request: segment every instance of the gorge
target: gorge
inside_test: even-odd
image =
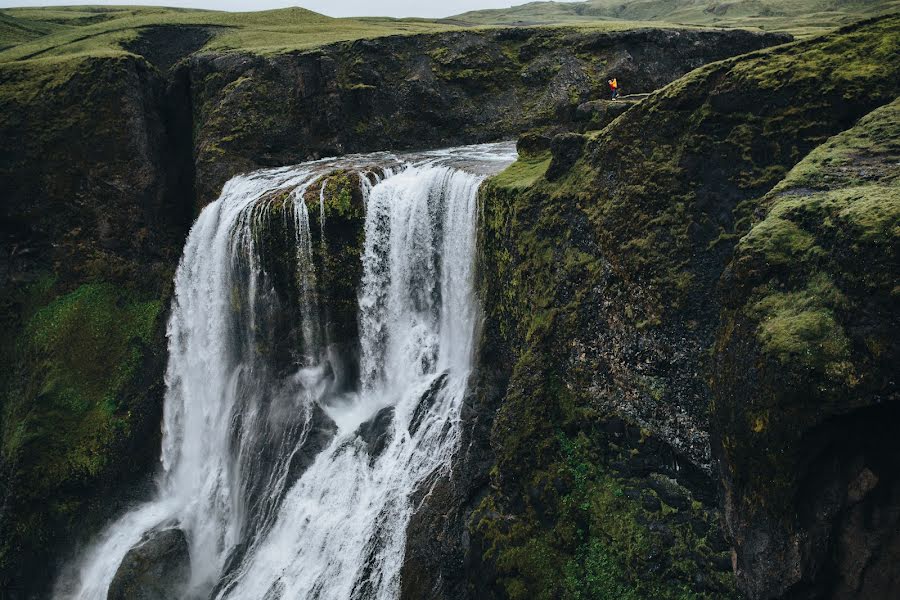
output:
[[[896,415],[898,171],[900,21],[892,14],[793,42],[786,34],[698,28],[503,27],[378,36],[273,52],[215,45],[238,30],[212,15],[177,24],[142,25],[113,52],[64,54],[81,36],[54,46],[0,50],[0,187],[3,191],[3,360],[0,472],[0,598],[115,598],[892,598],[898,590],[900,467],[892,424]],[[604,101],[608,73],[625,82],[624,100]],[[289,11],[275,18],[313,18]]]

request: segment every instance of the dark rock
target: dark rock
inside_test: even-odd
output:
[[[711,564],[715,570],[722,572],[731,572],[733,567],[731,555],[722,553],[712,556],[711,560]]]
[[[577,161],[580,157],[584,146],[586,142],[586,138],[582,135],[574,133],[557,134],[552,140],[551,145],[552,161],[545,175],[548,180],[553,181],[563,176]]]
[[[664,476],[656,476],[651,477],[649,485],[658,495],[660,499],[668,505],[679,510],[685,510],[690,504],[688,499],[685,495],[685,492],[680,488],[676,482]]]
[[[123,44],[128,51],[142,56],[161,71],[166,72],[179,61],[200,49],[212,38],[214,28],[208,27],[174,26],[152,26],[139,29],[138,37]]]
[[[645,494],[641,499],[641,503],[644,510],[651,512],[656,512],[660,511],[662,507],[660,501],[655,495],[651,494]]]
[[[448,376],[448,373],[444,373],[437,377],[426,392],[421,397],[415,409],[409,425],[409,431],[411,435],[415,435],[421,425],[424,418],[428,411],[433,405],[438,393],[445,387]]]
[[[546,135],[536,132],[529,132],[519,137],[516,147],[519,155],[524,157],[531,156],[535,156],[550,150],[552,136]]]
[[[173,600],[181,597],[185,586],[189,580],[191,571],[188,543],[183,531],[177,528],[171,528],[147,533],[138,544],[128,551],[114,576],[107,595],[108,600]]]
[[[584,124],[587,129],[603,129],[616,118],[634,105],[637,101],[619,100],[594,100],[578,105],[576,113],[576,120]]]
[[[392,426],[395,410],[393,406],[382,408],[372,419],[358,426],[356,433],[359,438],[365,442],[368,453],[370,457],[370,462],[374,462],[379,457],[391,440],[393,435]]]

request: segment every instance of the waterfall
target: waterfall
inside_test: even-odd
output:
[[[168,330],[169,346],[160,477],[156,497],[115,520],[57,583],[56,598],[103,600],[125,554],[149,533],[167,526],[183,530],[190,550],[190,580],[183,597],[294,599],[397,598],[412,493],[448,464],[458,445],[460,409],[471,368],[478,307],[472,291],[477,189],[486,175],[499,171],[515,157],[510,144],[496,144],[395,157],[382,154],[321,161],[237,177],[226,185],[219,199],[204,209],[189,235],[175,280],[175,294]],[[363,278],[359,292],[360,381],[338,394],[317,282],[307,192],[318,179],[337,168],[358,169],[366,208]],[[275,241],[290,236],[296,293],[289,298],[275,290],[273,261],[281,259]],[[315,197],[324,236],[325,196],[321,191]],[[292,348],[285,348],[284,331],[299,331]],[[371,164],[385,175],[378,180],[365,174]]]

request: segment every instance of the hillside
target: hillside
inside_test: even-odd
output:
[[[671,23],[723,27],[745,27],[776,31],[789,31],[796,34],[808,34],[847,24],[859,19],[899,11],[900,3],[896,0],[745,0],[728,1],[713,0],[589,0],[585,2],[534,2],[503,9],[467,12],[450,18],[445,22],[463,25],[522,25],[623,20],[634,21],[663,21]]]
[[[149,7],[79,7],[17,8],[0,10],[0,49],[0,62],[23,59],[86,55],[111,55],[125,53],[124,47],[137,38],[141,29],[150,26],[187,26],[208,28],[209,36],[202,48],[209,50],[222,51],[239,49],[263,54],[306,49],[328,43],[389,35],[424,33],[450,29],[454,26],[419,20],[399,20],[386,18],[354,19],[335,19],[300,8],[293,8],[245,13]]]

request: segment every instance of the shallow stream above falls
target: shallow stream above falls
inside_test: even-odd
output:
[[[155,498],[121,515],[61,574],[54,593],[57,599],[104,600],[108,597],[255,599],[397,599],[407,526],[414,509],[410,496],[448,464],[459,443],[460,413],[471,368],[479,309],[473,291],[477,190],[484,179],[515,160],[514,144],[502,143],[404,155],[383,153],[355,156],[251,173],[230,180],[219,199],[205,208],[190,232],[177,273],[168,333],[169,345],[161,465]],[[327,219],[325,178],[335,171],[354,173],[364,217],[361,278],[356,291],[355,339],[335,339],[333,300],[322,286],[331,263],[320,255],[326,251]],[[286,263],[289,276],[278,275],[274,266]]]

